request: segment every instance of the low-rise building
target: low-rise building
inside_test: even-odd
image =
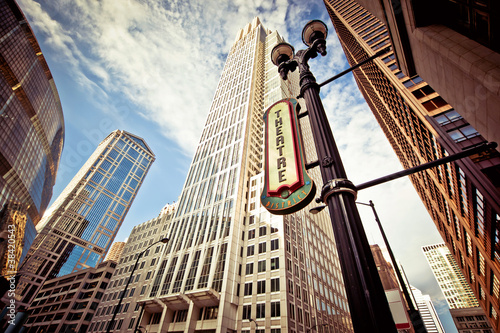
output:
[[[116,267],[116,261],[106,261],[93,268],[89,268],[84,270],[46,281],[35,298],[34,301],[28,310],[28,318],[25,324],[28,332],[87,332],[89,326]]]

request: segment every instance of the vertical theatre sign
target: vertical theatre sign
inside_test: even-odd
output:
[[[315,185],[306,172],[303,148],[296,111],[298,102],[294,99],[284,99],[272,105],[264,114],[265,130],[265,171],[264,188],[261,197],[262,204],[269,212],[279,215],[289,214],[298,211],[310,203],[315,194]]]

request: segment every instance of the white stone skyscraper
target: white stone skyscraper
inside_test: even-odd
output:
[[[22,274],[16,290],[17,305],[20,309],[27,308],[39,289],[46,280],[94,266],[102,262],[118,231],[155,157],[143,139],[122,130],[115,130],[105,138],[52,205],[37,226],[38,234],[20,270]]]
[[[262,169],[263,115],[266,109],[280,99],[299,96],[298,72],[293,73],[287,81],[282,81],[275,66],[271,62],[270,54],[273,47],[283,40],[279,34],[266,30],[256,18],[237,34],[236,39],[230,50],[191,166],[173,217],[163,214],[158,218],[136,228],[130,236],[109,287],[99,307],[89,332],[105,332],[125,282],[129,277],[136,258],[154,241],[166,236],[170,238],[169,244],[152,247],[140,261],[113,326],[113,331],[126,331],[141,326],[149,332],[183,331],[188,332],[249,332],[255,328],[271,333],[288,332],[302,332],[321,328],[337,332],[353,332],[330,220],[326,212],[311,216],[306,208],[292,215],[278,216],[272,215],[261,206],[260,199],[263,183]],[[307,118],[301,118],[305,152],[308,162],[316,159]],[[312,178],[320,180],[318,170],[308,170]]]
[[[480,306],[474,294],[460,268],[458,264],[447,247],[444,243],[423,246],[422,249],[441,290],[450,308],[450,313],[459,332],[464,333],[470,332],[469,328],[482,328],[481,333],[488,333],[493,332],[492,328],[487,320],[484,312]]]
[[[436,279],[451,310],[452,309],[478,307],[479,304],[475,296],[460,269],[460,268],[447,247],[444,243],[443,243],[433,245],[423,246],[422,249]]]
[[[412,286],[411,290],[415,298],[418,308],[426,329],[428,333],[445,333],[445,332],[438,315],[435,309],[431,299],[429,295],[425,295],[418,289]]]

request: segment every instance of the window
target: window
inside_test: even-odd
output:
[[[271,292],[275,292],[280,290],[280,280],[279,278],[275,278],[270,280],[271,288]]]
[[[143,286],[141,290],[140,295],[144,295],[144,294],[146,290],[147,286]]]
[[[258,281],[257,284],[257,294],[261,294],[265,293],[266,289],[266,285],[265,282],[267,281],[263,280],[262,281]]]
[[[253,274],[254,263],[247,263],[246,266],[246,275]]]
[[[384,58],[382,58],[382,61],[384,61],[384,63],[388,63],[390,61],[395,59],[395,55],[393,54],[390,55]]]
[[[279,257],[275,257],[277,258],[271,258],[270,262],[271,266],[270,266],[271,268],[269,269],[274,270],[279,269]]]
[[[270,303],[271,307],[271,317],[280,317],[280,302],[278,301],[276,302],[272,302]]]
[[[418,76],[416,76],[402,83],[404,84],[406,88],[409,88],[422,82],[424,81]]]
[[[251,317],[251,305],[244,305],[242,311],[243,309],[242,313],[243,315],[242,314],[242,319],[250,319]]]
[[[203,318],[204,320],[217,319],[218,313],[218,307],[216,306],[214,307],[206,307],[204,310]],[[187,317],[187,310],[183,310],[186,314],[186,319],[183,320],[186,321]]]
[[[255,229],[251,229],[253,230],[249,230],[248,233],[248,239],[251,240],[249,239],[254,239],[255,237]]]
[[[266,260],[263,260],[258,262],[258,271],[259,273],[262,272],[266,271]]]
[[[424,97],[432,94],[435,92],[430,86],[426,85],[421,88],[413,91],[412,90],[412,94],[418,99],[424,98]]]
[[[449,132],[448,133],[453,140],[458,143],[459,142],[467,140],[477,136],[479,136],[479,134],[472,126],[468,125],[467,125],[465,126],[464,126]]]
[[[150,322],[151,325],[155,325],[159,324],[161,317],[162,313],[160,312],[156,312],[158,313],[154,313],[151,317]]]
[[[277,250],[279,247],[279,241],[278,239],[274,239],[270,241],[271,245],[271,251]]]
[[[149,271],[146,276],[146,280],[150,279],[152,272],[153,271]]]
[[[256,318],[265,318],[265,303],[261,303],[256,305]]]
[[[253,282],[247,282],[249,283],[245,283],[244,288],[244,296],[252,295],[253,289],[252,291],[253,287]]]
[[[441,107],[447,105],[447,103],[442,97],[438,96],[426,102],[422,103],[422,104],[426,109],[427,111],[431,111]]]
[[[262,242],[264,243],[259,243],[259,254],[261,253],[265,253],[266,251],[266,242]]]
[[[303,323],[302,309],[301,308],[297,308],[297,320],[299,323]]]
[[[253,256],[254,254],[254,245],[251,245],[247,247],[247,256]]]
[[[263,236],[267,234],[267,230],[266,226],[263,226],[259,228],[259,236]]]

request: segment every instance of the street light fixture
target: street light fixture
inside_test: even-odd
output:
[[[299,68],[300,78],[300,95],[305,101],[316,147],[323,186],[319,200],[328,206],[342,270],[344,281],[348,281],[345,286],[353,324],[355,332],[377,332],[384,333],[397,332],[372,254],[355,204],[356,188],[348,179],[325,112],[319,94],[320,88],[309,68],[308,61],[319,54],[326,55],[326,39],[328,31],[326,25],[317,19],[309,22],[302,31],[302,39],[308,48],[304,50],[300,50],[294,55],[292,46],[286,43],[281,43],[275,46],[271,53],[271,61],[277,66],[281,77],[286,80],[289,72]]]
[[[253,322],[254,323],[256,327],[256,331],[257,331],[259,326],[258,327],[258,323],[252,318],[247,319],[250,321],[248,322]]]
[[[129,285],[137,266],[139,260],[146,251],[154,245],[160,243],[160,242],[165,244],[169,241],[169,237],[165,237],[151,244],[144,250],[140,253],[139,254],[134,265],[129,278],[128,279],[127,283],[122,293],[121,294],[119,301],[116,307],[114,308],[113,315],[110,321],[107,326],[107,333],[110,333],[115,319],[118,312],[122,303],[124,297],[127,291]]]
[[[406,283],[399,269],[395,258],[383,228],[372,200],[370,200],[368,204],[361,202],[355,202],[358,204],[371,207],[372,211],[374,215],[374,218],[377,223],[379,228],[386,247],[388,252],[397,277],[408,306],[409,310],[408,311],[410,319],[414,328],[417,333],[426,333],[427,331],[425,327],[420,313],[413,303],[413,297],[411,296]]]

